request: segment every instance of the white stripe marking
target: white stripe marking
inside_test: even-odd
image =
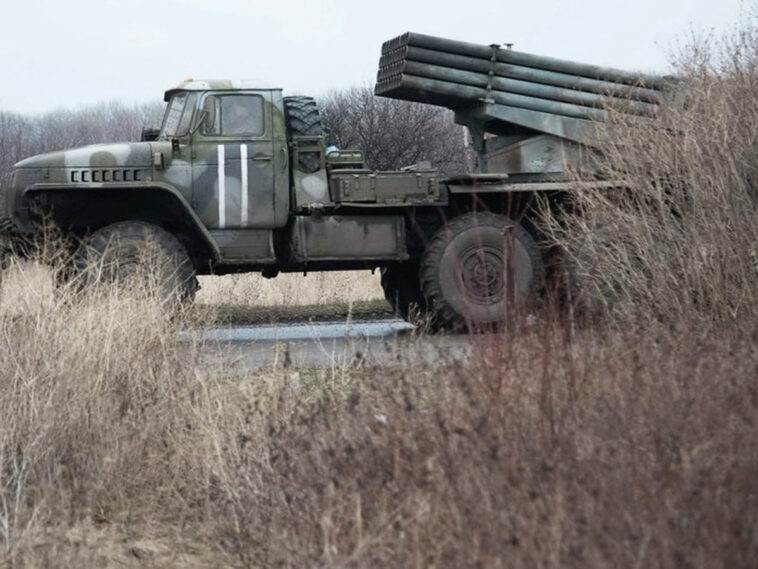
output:
[[[218,224],[219,228],[224,228],[226,224],[226,218],[225,214],[226,202],[225,165],[225,146],[221,144],[217,146],[218,176]]]
[[[246,228],[248,221],[248,154],[246,144],[241,144],[240,147],[241,171],[241,226]]]

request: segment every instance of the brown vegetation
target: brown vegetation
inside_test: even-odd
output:
[[[694,41],[675,64],[683,83],[679,88],[678,96],[663,106],[657,120],[641,124],[617,116],[602,144],[603,157],[595,162],[603,179],[622,180],[629,189],[609,192],[578,192],[575,198],[576,209],[556,237],[572,254],[581,296],[599,312],[623,324],[691,320],[702,330],[718,324],[755,323],[758,319],[758,155],[758,31],[745,29],[722,41],[710,37]]]
[[[104,285],[83,291],[31,284],[47,277],[33,266],[14,263],[3,276],[0,306],[0,558],[6,566],[43,567],[115,566],[524,567],[753,567],[758,556],[758,390],[755,161],[758,126],[754,35],[741,35],[739,57],[683,67],[693,88],[687,107],[670,109],[660,118],[667,129],[652,128],[630,142],[608,144],[608,175],[627,180],[633,191],[578,196],[579,213],[558,237],[575,253],[575,275],[599,308],[592,326],[574,328],[544,313],[536,328],[507,336],[475,337],[471,360],[390,369],[337,367],[329,370],[293,370],[279,367],[230,379],[222,365],[200,357],[199,344],[177,340],[179,331],[198,324],[193,310],[168,318],[148,291],[125,293]]]
[[[106,287],[81,293],[72,288],[55,295],[33,295],[24,278],[42,278],[34,266],[13,266],[3,286],[3,299],[15,292],[14,303],[0,303],[0,402],[0,462],[0,533],[3,559],[12,566],[219,565],[248,567],[289,566],[414,566],[553,567],[660,566],[749,567],[758,553],[755,442],[758,438],[755,337],[735,331],[693,334],[677,326],[627,332],[586,330],[573,337],[551,324],[509,339],[480,338],[470,362],[411,366],[396,370],[355,368],[315,371],[276,368],[228,379],[222,366],[200,358],[197,344],[176,341],[178,330],[196,325],[191,312],[169,319],[147,295],[124,295]]]

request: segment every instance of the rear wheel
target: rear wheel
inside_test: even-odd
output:
[[[479,331],[501,327],[507,320],[524,309],[543,284],[544,269],[540,251],[531,235],[519,224],[505,216],[487,212],[460,215],[438,231],[432,239],[421,263],[421,288],[438,327],[456,331],[466,330]]]
[[[193,265],[185,248],[174,235],[159,227],[146,222],[126,221],[112,224],[98,230],[88,237],[80,247],[76,261],[77,271],[82,275],[84,283],[108,282],[131,286],[145,286],[157,291],[168,300],[192,301],[198,286]]]

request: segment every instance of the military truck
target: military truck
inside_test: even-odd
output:
[[[196,275],[257,271],[270,278],[281,272],[378,269],[388,302],[405,318],[426,314],[435,328],[474,329],[496,326],[537,298],[545,280],[545,257],[533,219],[534,198],[541,193],[553,204],[572,187],[565,169],[578,163],[609,103],[624,112],[645,117],[653,114],[666,89],[662,79],[521,53],[496,46],[482,46],[409,33],[383,44],[376,94],[445,106],[454,110],[458,121],[468,127],[480,156],[480,173],[444,176],[424,162],[391,172],[367,170],[360,150],[340,150],[330,144],[313,98],[283,96],[282,90],[243,82],[190,79],[165,92],[166,110],[160,129],[143,131],[142,142],[97,145],[34,156],[16,163],[10,186],[3,189],[6,214],[0,208],[0,226],[15,239],[34,237],[44,219],[51,220],[78,245],[76,268],[81,271],[104,261],[125,271],[149,243],[171,260],[160,270],[177,295],[188,300],[196,291]]]

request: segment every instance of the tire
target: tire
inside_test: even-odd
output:
[[[83,285],[101,282],[114,282],[120,285],[138,285],[140,279],[146,279],[145,284],[158,284],[167,300],[191,302],[198,288],[193,265],[185,248],[174,235],[155,225],[145,222],[125,221],[111,224],[96,231],[83,242],[76,256],[76,270],[82,277]]]
[[[540,250],[531,235],[519,224],[505,216],[487,212],[461,215],[439,230],[432,239],[421,263],[421,287],[428,306],[437,327],[449,330],[477,332],[501,328],[509,317],[508,310],[511,305],[515,313],[524,310],[542,286],[544,279],[544,267]],[[513,239],[513,262],[509,263],[506,251],[506,243],[510,234]],[[514,275],[512,288],[507,285],[507,274],[511,269]]]
[[[11,248],[7,236],[0,234],[0,281],[2,280],[2,276],[4,271],[9,267],[11,258]]]
[[[2,271],[6,269],[10,261],[12,250],[10,233],[14,228],[14,224],[11,218],[0,217],[0,279],[2,276]]]
[[[283,97],[286,128],[289,136],[319,136],[325,132],[321,119],[319,109],[314,98],[302,96]],[[320,156],[316,153],[299,153],[298,169],[306,173],[313,173],[319,170],[321,166]]]
[[[426,302],[420,287],[419,272],[419,266],[416,262],[406,264],[396,264],[381,268],[381,285],[383,289],[385,298],[396,314],[405,320],[414,324],[419,323],[420,317],[426,313]]]
[[[15,225],[12,218],[4,217],[0,217],[0,234],[6,233],[10,233],[15,227]]]

